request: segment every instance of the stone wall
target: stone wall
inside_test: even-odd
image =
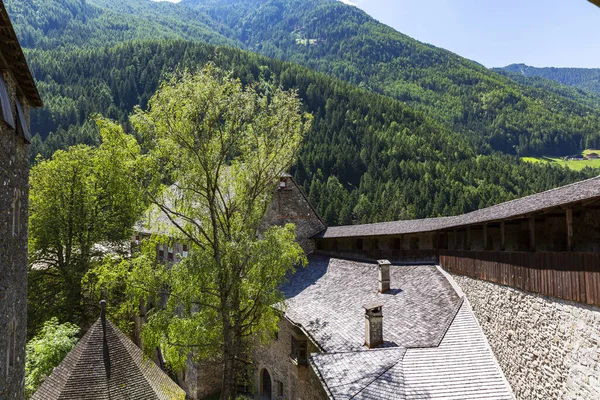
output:
[[[291,361],[290,356],[292,336],[303,336],[303,334],[287,320],[281,319],[277,338],[270,343],[262,346],[255,346],[253,357],[254,364],[255,390],[256,395],[263,396],[263,380],[265,376],[264,371],[266,370],[271,381],[272,395],[273,400],[285,399],[294,400],[324,400],[328,398],[319,379],[310,366],[297,366]],[[308,354],[320,351],[308,340]],[[283,389],[282,393],[278,393],[278,384]]]
[[[28,191],[28,145],[23,138],[16,134],[15,130],[4,121],[0,110],[0,399],[23,399],[26,332],[27,251]],[[16,89],[15,82],[10,74],[2,73],[8,88],[13,117],[16,116]],[[26,119],[29,115],[27,103],[21,98]]]
[[[455,275],[454,278],[466,295],[508,380],[512,387],[517,399],[600,399],[600,308],[587,306],[523,292],[515,289],[465,277]]]
[[[310,238],[326,228],[326,226],[291,177],[285,177],[281,179],[279,187],[275,191],[272,204],[265,217],[263,224],[263,229],[273,225],[283,225],[287,223],[294,223],[296,226],[296,238],[307,254],[314,250],[314,243]]]

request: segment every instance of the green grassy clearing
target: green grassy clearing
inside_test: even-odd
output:
[[[565,160],[561,158],[545,157],[523,157],[522,160],[527,162],[538,163],[554,163],[573,170],[580,171],[586,167],[595,168],[600,168],[600,159],[586,160]],[[594,152],[600,154],[600,150],[588,149],[584,150],[582,154],[585,155]]]

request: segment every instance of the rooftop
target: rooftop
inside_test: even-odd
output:
[[[450,278],[438,266],[390,266],[391,290],[383,294],[378,293],[378,265],[316,256],[311,256],[308,266],[294,274],[283,288],[287,306],[285,317],[293,323],[300,326],[323,352],[311,355],[310,363],[332,399],[478,399],[482,398],[513,399],[512,391],[497,363],[467,301],[455,288]],[[364,304],[383,303],[383,345],[373,350],[364,346]]]
[[[108,348],[108,364],[104,356],[102,320],[98,319],[73,349],[45,381],[33,396],[32,400],[162,400],[185,399],[185,392],[180,388],[151,360],[145,357],[140,349],[110,322],[106,320],[106,340]]]
[[[586,180],[506,202],[458,216],[398,221],[359,225],[330,227],[314,237],[319,238],[333,238],[379,236],[429,232],[439,230],[456,228],[476,224],[486,223],[522,217],[531,214],[586,201],[600,201],[600,176]]]
[[[0,65],[0,69],[10,69],[17,81],[20,89],[27,99],[29,104],[33,107],[42,107],[43,104],[36,85],[31,73],[15,32],[3,2],[0,0],[0,51],[3,55],[7,65]]]

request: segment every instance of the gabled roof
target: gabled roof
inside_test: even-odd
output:
[[[449,276],[436,266],[390,266],[391,290],[384,294],[378,293],[378,265],[339,259],[311,256],[309,265],[292,276],[282,289],[286,300],[285,317],[304,331],[323,352],[310,355],[310,363],[330,398],[337,400],[372,399],[513,399],[513,394],[466,299]],[[366,302],[376,302],[383,305],[383,330],[384,345],[374,349],[364,347],[364,310],[361,305]]]
[[[106,341],[108,349],[108,358],[104,357],[104,332],[101,319],[98,319],[63,361],[44,382],[31,400],[164,400],[185,399],[185,392],[180,388],[151,360],[145,357],[140,349],[110,322],[106,320]]]
[[[42,107],[43,105],[37,87],[33,78],[13,27],[5,7],[3,1],[0,1],[0,51],[4,57],[7,65],[0,65],[0,68],[7,68],[11,71],[17,82],[20,89],[26,98],[30,106],[35,107]]]
[[[559,207],[563,207],[586,201],[600,201],[600,176],[503,203],[458,216],[398,221],[371,224],[331,227],[314,237],[319,238],[333,238],[379,236],[430,232],[440,230],[457,228],[477,224],[486,223],[518,218]]]

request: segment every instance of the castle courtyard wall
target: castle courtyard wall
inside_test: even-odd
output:
[[[600,399],[600,308],[564,301],[462,276],[452,275],[466,295],[498,361],[518,400],[519,399],[554,399],[569,400]]]
[[[27,311],[26,307],[27,279],[27,241],[28,199],[28,145],[20,135],[2,119],[0,111],[0,399],[10,400],[23,398]],[[17,98],[15,82],[10,74],[4,73],[3,76],[7,85],[12,109],[15,117],[15,103]],[[28,108],[25,101],[21,101],[27,122],[29,115]]]

